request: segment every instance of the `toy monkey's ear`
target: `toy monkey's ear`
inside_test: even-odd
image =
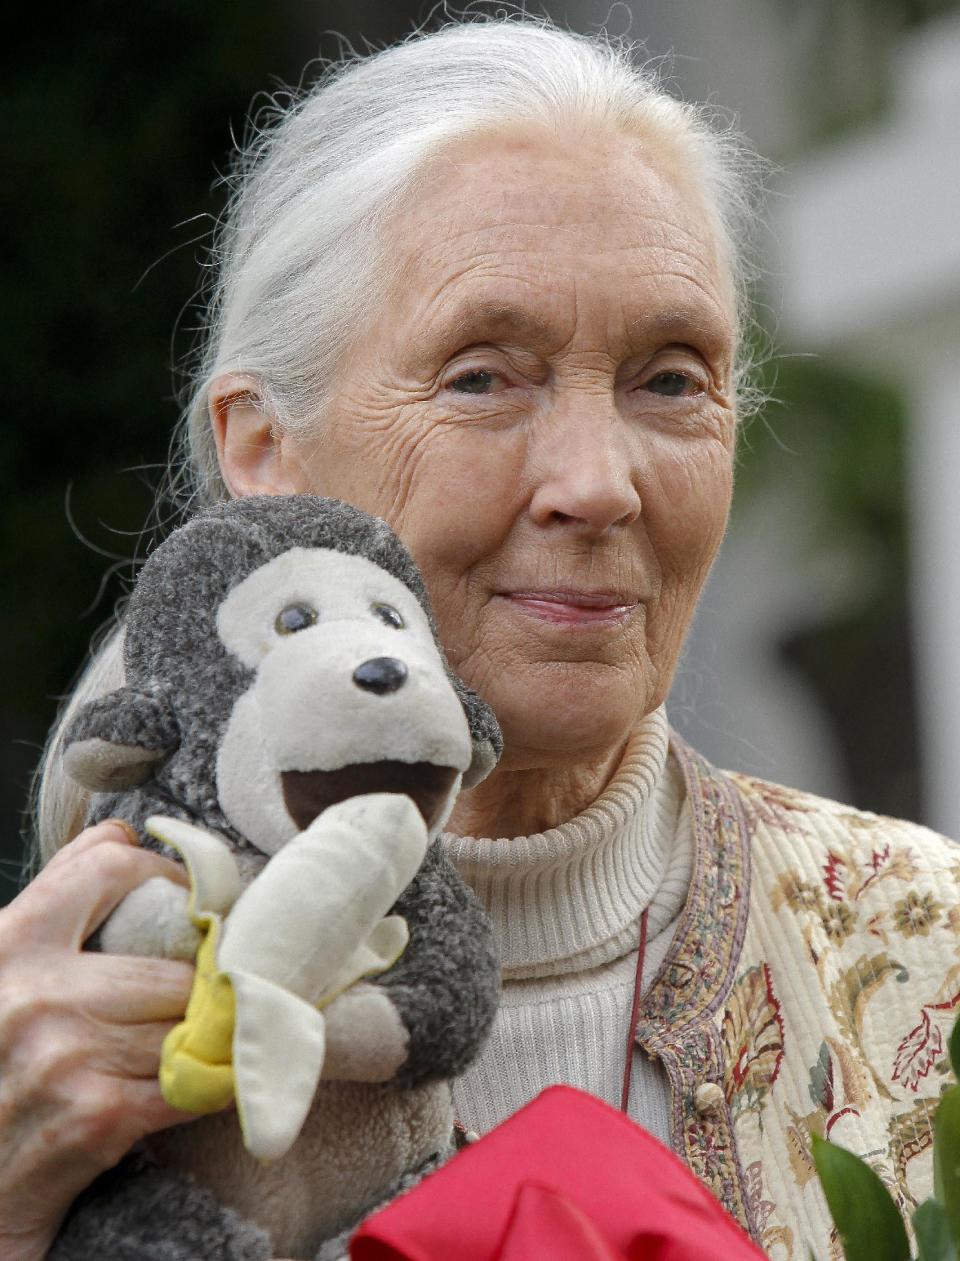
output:
[[[470,788],[481,782],[495,767],[502,753],[503,743],[500,729],[492,709],[470,688],[456,676],[452,676],[452,681],[466,715],[472,740],[472,757],[470,765],[464,773],[462,784],[463,788]]]
[[[149,779],[157,765],[167,759],[179,745],[180,735],[172,709],[161,691],[150,692],[124,687],[92,700],[83,706],[70,725],[64,738],[64,768],[70,776],[87,789],[98,792],[115,791],[135,786]]]

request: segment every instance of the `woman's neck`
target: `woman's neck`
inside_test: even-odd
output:
[[[611,780],[623,756],[625,742],[597,757],[570,763],[539,763],[537,758],[506,754],[497,769],[476,788],[462,792],[447,825],[448,831],[460,836],[507,838],[532,835],[558,826],[581,812],[597,798]]]

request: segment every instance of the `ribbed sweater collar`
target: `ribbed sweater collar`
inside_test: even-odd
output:
[[[676,916],[682,904],[686,886],[674,891],[668,868],[683,791],[677,776],[670,774],[667,764],[669,731],[663,708],[644,718],[631,738],[616,773],[599,797],[581,813],[559,826],[530,836],[502,839],[444,836],[445,850],[458,871],[475,892],[493,920],[505,979],[551,976],[600,966],[636,947],[637,924],[644,908],[650,907],[648,932],[652,937]]]

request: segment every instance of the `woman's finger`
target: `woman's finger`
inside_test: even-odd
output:
[[[51,1183],[69,1181],[70,1168],[82,1174],[73,1194],[104,1169],[113,1165],[146,1134],[191,1121],[196,1117],[171,1107],[163,1099],[157,1080],[88,1073],[68,1075],[56,1091],[46,1091],[42,1100],[11,1099],[8,1092],[0,1091],[0,1120],[3,1124],[4,1146],[22,1171],[33,1169],[32,1181],[49,1179]],[[56,1123],[56,1142],[51,1142],[50,1124]]]
[[[111,1164],[145,1133],[189,1118],[163,1102],[157,1078],[163,1042],[173,1023],[161,1022],[113,1026],[58,1009],[38,1017],[13,1045],[8,1045],[0,1078],[0,1130],[7,1141],[14,1134],[32,1135],[41,1143],[48,1139],[47,1118],[58,1118],[58,1145],[93,1157],[105,1155],[104,1144],[110,1143]]]
[[[131,1024],[180,1019],[184,1013],[194,979],[194,966],[183,962],[130,956],[118,956],[90,952],[79,955],[76,968],[71,969],[69,984],[75,1007],[89,1012],[92,1017],[109,1022]]]
[[[98,825],[107,829],[94,840],[84,837],[84,844],[58,862],[53,860],[10,905],[8,923],[20,943],[35,942],[78,948],[104,921],[129,892],[152,877],[162,876],[182,885],[188,883],[182,865],[151,851],[132,845],[116,824]]]
[[[40,1106],[49,1096],[60,1098],[62,1083],[97,1075],[111,1078],[152,1081],[156,1084],[164,1040],[176,1021],[143,1022],[139,1024],[113,1024],[88,1017],[65,1016],[61,1011],[38,1020],[16,1051],[5,1057],[5,1081],[0,1083],[0,1100],[13,1104],[12,1093],[22,1107]]]
[[[44,866],[42,870],[48,871],[106,840],[124,841],[132,846],[138,845],[138,836],[132,825],[123,820],[111,818],[85,828],[75,837],[59,849]]]
[[[147,1022],[135,1025],[117,1025],[102,1033],[95,1055],[91,1061],[91,1068],[106,1075],[133,1081],[157,1084],[163,1041],[175,1025],[173,1021]]]
[[[130,1021],[118,1008],[107,1018],[96,1009],[109,1004],[71,1001],[63,995],[48,991],[39,993],[33,1003],[24,1000],[23,991],[11,995],[5,987],[0,988],[0,1044],[4,1049],[0,1070],[0,1099],[9,1105],[27,1107],[51,1097],[60,1099],[64,1082],[100,1074],[137,1078],[157,1075],[162,1044],[167,1032],[182,1017],[182,1008],[166,1019],[142,1019],[145,1013],[141,1004],[138,1021]]]
[[[129,1079],[123,1083],[124,1094],[127,1100],[130,1113],[138,1118],[140,1136],[197,1120],[197,1114],[185,1112],[170,1106],[162,1096],[157,1079]]]

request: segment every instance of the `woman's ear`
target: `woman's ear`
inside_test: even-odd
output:
[[[226,373],[214,379],[208,392],[208,406],[222,477],[232,496],[241,497],[259,494],[287,494],[302,493],[307,489],[302,467],[294,452],[292,444],[264,399],[258,379],[250,374]]]

